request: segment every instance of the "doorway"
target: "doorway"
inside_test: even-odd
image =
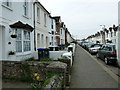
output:
[[[4,54],[5,50],[5,32],[4,34],[5,30],[5,27],[1,26],[0,27],[0,60],[3,60],[4,59],[4,55],[5,53]]]

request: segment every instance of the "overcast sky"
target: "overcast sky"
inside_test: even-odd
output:
[[[44,7],[50,12],[52,16],[61,16],[61,20],[66,24],[66,26],[72,35],[76,38],[82,39],[88,37],[90,35],[94,34],[102,29],[103,26],[99,26],[101,25],[105,25],[106,29],[107,28],[113,25],[113,24],[118,25],[118,1],[120,0],[39,0]]]

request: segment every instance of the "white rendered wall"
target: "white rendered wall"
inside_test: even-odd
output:
[[[35,25],[36,35],[36,48],[44,48],[48,48],[49,46],[49,32],[48,34],[49,30],[50,22],[49,20],[50,18],[48,13],[38,4],[36,4],[35,7],[35,23],[36,27]],[[37,6],[40,10],[40,20],[38,23],[37,18]],[[38,47],[37,42],[37,34],[40,34],[40,46]],[[44,14],[46,14],[46,26],[44,23]],[[48,43],[46,43],[46,42],[46,37],[48,37],[48,41],[47,39]],[[43,34],[43,43],[41,37]]]
[[[118,26],[119,24],[118,32],[117,45],[118,49],[117,47],[117,53],[118,63],[120,67],[120,2],[119,0],[118,7]]]
[[[4,40],[5,39],[2,43],[4,43],[4,52],[1,53],[6,56],[3,56],[5,57],[1,59],[5,60],[15,60],[13,61],[19,60],[17,61],[32,57],[32,53],[34,52],[34,32],[31,32],[31,51],[27,52],[17,53],[16,54],[11,56],[7,54],[9,53],[7,52],[11,51],[9,50],[16,51],[16,46],[15,41],[16,41],[15,39],[10,37],[10,34],[11,36],[13,30],[11,30],[13,29],[8,26],[12,24],[13,24],[19,21],[23,22],[24,24],[28,24],[33,27],[33,2],[29,2],[28,5],[29,3],[28,12],[28,17],[25,17],[23,13],[24,13],[23,6],[24,2],[10,2],[12,3],[12,7],[11,8],[4,6],[1,2],[0,4],[0,8],[2,8],[2,16],[0,18],[0,25],[4,26],[5,27],[4,38],[5,36]],[[11,42],[11,44],[8,44],[8,42]],[[3,46],[2,47],[3,49]]]

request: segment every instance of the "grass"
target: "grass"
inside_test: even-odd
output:
[[[39,60],[42,61],[55,61],[49,58],[43,58]]]
[[[49,78],[47,79],[43,82],[42,87],[44,87],[50,83],[51,79],[52,78]]]

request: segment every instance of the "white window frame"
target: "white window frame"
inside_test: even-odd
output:
[[[23,15],[27,17],[28,17],[28,1],[26,0],[24,2],[23,9],[24,7],[24,14]]]
[[[4,7],[12,11],[12,4],[11,0],[3,0],[2,5]]]
[[[114,36],[118,35],[117,34],[116,30],[115,32],[114,30]]]
[[[22,30],[19,30],[19,29],[15,29],[15,32],[17,36],[17,38],[16,38],[16,51],[17,53],[21,53],[22,52],[22,48],[24,48],[22,47],[23,45],[22,45]],[[17,42],[20,42],[20,43]],[[19,33],[19,32],[21,32]],[[21,33],[21,34],[20,34]],[[21,43],[21,44],[20,43]],[[20,45],[20,46],[19,46]]]
[[[63,32],[61,28],[61,35],[63,34],[62,31]]]
[[[41,8],[37,7],[37,22],[40,23],[40,9]]]
[[[25,30],[23,32],[23,52],[31,51],[31,42],[30,39],[31,41],[30,36],[30,32],[29,32]],[[25,37],[25,33],[26,31],[26,35]],[[26,46],[25,44],[26,41]]]
[[[47,20],[47,16],[44,12],[44,25],[46,28]]]
[[[16,53],[23,53],[23,52],[28,52],[31,51],[31,35],[30,35],[31,33],[28,31],[24,29],[17,29],[16,27],[15,32],[17,34],[17,37],[20,37],[18,36],[17,31],[18,30],[18,32],[21,32],[21,39],[19,41],[18,38],[16,38]],[[17,44],[17,42],[21,42],[21,51],[19,51],[19,49],[20,47],[19,47],[19,44]],[[25,33],[24,32],[27,32],[28,33],[28,36],[27,37],[25,37]],[[25,42],[27,42],[28,43],[29,42],[30,43],[25,45]],[[25,49],[26,47],[27,49]],[[18,45],[18,46],[17,46]]]
[[[44,45],[44,34],[42,34],[41,37],[41,42],[43,48]]]
[[[3,0],[3,5],[4,5],[11,8],[12,2],[9,1],[11,0],[5,0],[4,2]]]
[[[51,19],[51,29],[54,29],[53,24],[53,19]]]

